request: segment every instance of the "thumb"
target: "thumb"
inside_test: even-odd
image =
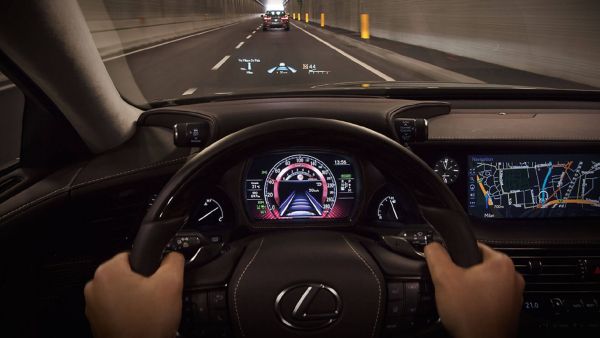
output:
[[[425,255],[429,270],[433,281],[436,285],[441,282],[442,282],[459,267],[454,263],[446,250],[441,244],[435,242],[426,246],[424,250]]]
[[[177,252],[171,252],[162,260],[161,265],[155,274],[158,275],[166,275],[177,274],[183,275],[185,262],[185,259],[183,255]]]

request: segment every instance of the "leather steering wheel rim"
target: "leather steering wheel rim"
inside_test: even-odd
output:
[[[429,220],[433,227],[439,232],[446,243],[448,251],[455,263],[465,268],[481,262],[481,255],[474,236],[469,226],[469,219],[459,202],[451,191],[427,164],[409,150],[390,138],[370,129],[344,121],[320,118],[299,117],[274,120],[254,125],[228,135],[207,147],[189,160],[175,173],[162,189],[155,202],[147,212],[134,241],[130,257],[130,263],[133,271],[149,277],[160,265],[165,246],[185,221],[185,217],[168,218],[163,215],[187,184],[203,174],[210,167],[218,164],[226,158],[231,159],[233,153],[247,152],[253,148],[252,144],[262,142],[267,143],[278,138],[285,137],[289,139],[311,138],[315,141],[326,142],[336,137],[362,146],[368,151],[363,151],[363,155],[378,153],[370,160],[379,161],[381,166],[392,161],[403,163],[402,172],[409,172],[412,178],[436,192],[437,198],[445,204],[444,212],[433,213]],[[287,146],[284,141],[281,145],[274,143],[268,146],[274,148]]]

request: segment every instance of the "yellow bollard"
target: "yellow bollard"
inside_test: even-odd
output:
[[[307,13],[305,13],[305,22],[308,23],[309,23],[309,14]]]
[[[370,38],[369,27],[369,14],[362,14],[360,15],[361,29],[361,38],[364,39],[368,39]]]
[[[296,13],[293,13],[293,20],[297,19],[296,18]]]
[[[321,13],[320,16],[320,25],[322,28],[325,27],[325,13]]]

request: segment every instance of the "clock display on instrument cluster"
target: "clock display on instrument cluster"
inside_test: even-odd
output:
[[[252,220],[291,220],[347,219],[353,210],[358,186],[356,169],[351,157],[339,154],[327,152],[300,152],[288,152],[270,153],[254,158],[249,165],[244,182],[244,196],[247,212]]]

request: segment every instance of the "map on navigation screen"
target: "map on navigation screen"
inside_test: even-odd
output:
[[[600,156],[596,155],[474,155],[469,157],[468,186],[468,208],[470,215],[482,218],[546,218],[569,217],[587,217],[600,216]]]

